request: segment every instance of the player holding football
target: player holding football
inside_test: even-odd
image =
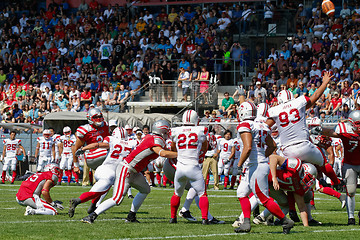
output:
[[[136,188],[139,192],[133,200],[131,209],[126,219],[126,222],[138,222],[135,215],[145,199],[150,192],[150,188],[144,176],[141,172],[148,164],[159,156],[170,158],[176,158],[178,153],[166,150],[165,149],[165,141],[168,137],[170,132],[170,124],[164,120],[158,120],[152,125],[152,134],[147,134],[137,147],[121,162],[117,165],[116,172],[116,176],[112,198],[108,199],[100,204],[93,213],[82,219],[82,222],[89,223],[93,223],[99,214],[116,205],[120,205],[130,186]],[[111,155],[114,154],[114,151],[108,153]]]
[[[87,150],[98,148],[109,149],[110,154],[108,154],[104,162],[96,169],[95,176],[96,182],[89,192],[82,193],[79,198],[74,198],[70,200],[70,205],[68,213],[69,217],[73,217],[76,207],[80,204],[92,200],[91,206],[89,207],[88,212],[90,214],[95,211],[97,203],[102,195],[108,192],[108,191],[114,183],[116,177],[115,172],[117,166],[124,158],[128,156],[131,151],[135,148],[136,141],[128,141],[128,136],[126,130],[123,128],[118,127],[114,129],[112,136],[105,137],[104,141],[101,143],[93,143],[86,146],[76,152],[76,156],[82,154]]]
[[[88,124],[83,125],[79,127],[76,132],[76,140],[75,145],[73,149],[73,155],[74,173],[80,173],[78,158],[75,154],[75,152],[86,144],[87,145],[93,143],[99,143],[103,142],[104,138],[110,135],[109,130],[108,124],[104,120],[103,116],[100,110],[96,108],[92,108],[87,114]],[[107,153],[107,149],[92,149],[84,153],[86,163],[84,165],[83,174],[84,176],[83,181],[83,185],[87,185],[87,178],[89,175],[89,167],[95,169],[105,160]]]
[[[55,158],[55,142],[53,138],[51,136],[51,132],[48,128],[43,131],[43,136],[37,138],[37,144],[35,152],[35,158],[39,160],[38,161],[37,172],[41,172],[46,164],[51,163]]]
[[[239,106],[238,117],[241,122],[237,128],[243,143],[243,148],[238,165],[240,168],[248,158],[248,175],[246,175],[249,185],[249,189],[240,191],[238,190],[238,196],[244,216],[244,222],[239,227],[235,229],[235,232],[249,232],[251,229],[250,219],[251,211],[251,206],[248,196],[252,192],[263,205],[275,216],[280,220],[284,233],[288,233],[295,223],[286,217],[278,205],[273,199],[269,197],[268,176],[270,169],[269,170],[268,158],[274,151],[276,149],[276,145],[270,135],[270,128],[264,123],[254,121],[256,114],[256,108],[254,104],[250,102],[244,102]]]
[[[2,175],[1,184],[5,184],[6,172],[7,171],[9,167],[11,167],[12,175],[12,179],[11,184],[13,184],[15,180],[17,174],[16,173],[16,163],[17,165],[16,151],[19,147],[20,148],[24,156],[26,156],[25,150],[23,146],[21,144],[21,140],[19,139],[15,139],[16,137],[16,132],[11,130],[10,134],[10,138],[6,139],[3,140],[4,148],[3,146],[3,151],[1,157],[1,161],[4,161]]]
[[[26,206],[26,210],[24,215],[57,215],[57,209],[63,210],[65,208],[57,201],[53,201],[50,195],[50,189],[55,186],[57,182],[60,175],[60,171],[59,167],[55,164],[49,164],[44,167],[44,172],[39,172],[29,177],[26,181],[22,182],[22,183],[18,192],[16,195],[16,200],[21,206]],[[42,194],[44,200],[40,198]]]
[[[360,174],[360,110],[355,110],[350,113],[349,118],[349,122],[344,123],[344,122],[338,124],[336,131],[329,129],[318,127],[312,129],[312,133],[315,134],[319,133],[327,136],[341,139],[343,144],[344,149],[343,170],[344,178],[346,183],[347,197],[346,205],[347,209],[348,217],[348,225],[355,225],[355,219],[354,215],[355,207],[355,196],[357,185],[357,180]],[[360,213],[359,216],[360,219]]]
[[[60,185],[63,172],[64,169],[65,171],[65,175],[67,176],[68,180],[67,186],[68,185],[70,185],[71,178],[72,174],[71,169],[72,171],[73,159],[73,154],[72,150],[75,144],[76,138],[72,133],[71,135],[71,128],[67,126],[63,128],[63,134],[65,135],[60,136],[59,141],[59,153],[61,157],[60,166],[60,168],[61,174],[59,178],[58,185]],[[78,173],[74,173],[76,185],[79,185],[79,178]]]
[[[297,158],[305,162],[308,162],[320,166],[323,173],[331,179],[335,185],[341,184],[333,170],[331,165],[327,163],[320,149],[309,141],[309,132],[306,126],[306,109],[310,108],[320,97],[323,93],[328,83],[332,77],[327,71],[323,77],[321,86],[309,98],[303,95],[295,99],[294,98],[293,93],[287,90],[283,90],[279,93],[277,98],[280,105],[273,107],[268,110],[269,117],[265,123],[271,128],[275,123],[278,128],[282,148],[282,152],[286,157]]]

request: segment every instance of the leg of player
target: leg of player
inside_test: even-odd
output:
[[[217,164],[218,166],[218,161],[216,159],[212,158],[211,157],[210,168],[213,175],[214,183],[214,190],[219,190],[219,178],[218,169]]]
[[[133,199],[134,197],[132,194],[132,190],[130,186],[129,189],[127,193],[128,197],[129,198]]]
[[[308,218],[308,222],[310,226],[317,226],[322,225],[322,222],[320,222],[316,220],[312,217],[311,210],[312,208],[311,203],[310,203],[313,196],[313,192],[309,191],[304,195],[304,201],[306,205],[307,209]]]
[[[121,204],[122,201],[130,186],[130,178],[132,174],[130,173],[128,168],[120,164],[119,164],[116,169],[116,178],[114,183],[113,196],[100,204],[93,213],[89,214],[88,216],[83,218],[81,221],[85,223],[93,223],[99,215],[114,206],[117,205]]]
[[[6,176],[6,172],[8,168],[10,163],[10,159],[6,157],[5,157],[4,161],[5,161],[3,165],[2,177],[2,181],[0,182],[3,184],[5,184]]]
[[[11,164],[12,176],[11,185],[12,183],[13,185],[15,180],[17,175],[16,171],[16,167],[17,161],[16,157],[15,157],[11,159]]]
[[[224,165],[223,161],[221,160],[219,160],[218,165],[218,181],[220,184],[220,179],[221,175],[223,172],[225,166]]]
[[[344,194],[342,194],[333,189],[329,187],[325,187],[320,184],[319,183],[320,189],[319,187],[318,191],[327,195],[335,197],[339,200],[341,204],[341,208],[344,208],[346,204],[346,195]]]
[[[249,232],[251,229],[250,219],[251,213],[251,204],[248,196],[250,195],[251,191],[249,183],[249,177],[248,172],[247,170],[241,181],[237,189],[237,196],[239,200],[242,211],[243,217],[244,215],[243,219],[238,219],[238,226],[236,226],[235,232]]]
[[[183,173],[182,169],[178,168],[177,167],[174,178],[174,193],[172,197],[170,202],[171,210],[171,214],[170,223],[177,223],[177,211],[180,205],[180,201],[181,197],[182,196],[185,189],[185,187],[188,181],[189,180],[185,177],[186,175],[187,174]]]
[[[207,180],[208,175],[209,177],[210,160],[212,158],[208,157],[205,157],[202,167],[202,173],[205,180]],[[205,186],[208,187],[208,185]]]
[[[229,176],[230,170],[232,167],[232,160],[228,160],[230,161],[226,163],[224,167],[224,189],[227,189],[227,186],[229,182]]]
[[[269,173],[269,164],[258,164],[250,167],[249,170],[250,186],[252,190],[256,196],[267,209],[276,217],[280,220],[280,222],[283,227],[283,233],[287,234],[295,223],[291,220],[286,218],[284,214],[281,210],[278,204],[268,195],[269,193],[268,181],[267,177]]]
[[[343,172],[346,184],[347,196],[346,206],[348,215],[348,225],[355,225],[355,219],[354,215],[355,209],[355,197],[357,185],[357,179],[360,172],[357,168],[360,166],[355,166],[344,163],[343,168]]]
[[[139,191],[134,198],[131,207],[131,209],[126,219],[126,222],[139,222],[136,218],[136,214],[139,209],[147,196],[150,192],[151,190],[145,179],[141,173],[137,173],[130,177],[130,185]]]
[[[238,174],[238,169],[237,164],[238,166],[238,160],[240,159],[235,159],[233,165],[232,170],[231,185],[229,189],[234,189],[235,183],[236,183],[236,179]]]
[[[197,221],[197,219],[191,215],[190,209],[190,205],[191,205],[194,199],[197,195],[195,189],[191,187],[190,188],[186,196],[186,198],[184,204],[182,208],[179,212],[179,216],[180,216],[188,220],[193,222]]]
[[[253,212],[255,208],[257,208],[258,207],[260,203],[256,197],[253,193],[250,193],[249,198],[250,203],[251,207],[251,211],[249,212]],[[236,228],[240,226],[244,221],[244,214],[243,211],[237,219],[236,219],[232,225],[232,226]],[[241,182],[240,183],[241,185]],[[240,185],[239,186],[240,188]]]

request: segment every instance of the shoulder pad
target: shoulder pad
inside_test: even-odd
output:
[[[301,161],[299,159],[295,158],[288,158],[287,161],[287,168],[289,169],[293,169],[297,171],[299,171],[301,167]]]

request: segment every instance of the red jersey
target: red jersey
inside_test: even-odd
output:
[[[18,192],[16,196],[18,200],[23,201],[29,198],[33,197],[34,194],[40,196],[44,185],[47,180],[52,180],[55,184],[58,180],[58,176],[50,171],[47,172],[43,172],[37,173],[29,177],[26,181],[22,182],[22,183]]]
[[[360,137],[358,134],[350,133],[338,133],[339,137],[342,141],[344,149],[344,156],[343,163],[349,164],[352,165],[360,165],[360,157],[359,159],[360,153]]]
[[[127,164],[130,167],[134,169],[138,172],[142,171],[149,163],[159,157],[159,155],[155,153],[155,152],[151,150],[154,147],[160,147],[164,149],[166,148],[165,140],[161,137],[157,135],[151,134],[147,134],[140,143],[124,160]]]
[[[301,179],[299,172],[301,169],[301,161],[298,159],[286,159],[284,163],[282,165],[280,169],[277,169],[276,173],[280,188],[285,191],[289,191],[294,192],[299,195],[302,196],[308,191],[308,188],[306,188],[300,183]],[[268,178],[270,183],[272,184],[272,178],[271,173],[269,173]]]
[[[103,142],[104,138],[108,136],[110,136],[108,124],[105,121],[104,124],[102,127],[96,128],[92,125],[90,124],[83,125],[78,128],[76,132],[76,136],[81,140],[85,141],[85,142],[87,145],[92,143]]]

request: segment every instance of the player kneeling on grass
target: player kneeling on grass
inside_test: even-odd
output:
[[[133,200],[130,211],[126,219],[126,222],[138,222],[135,215],[145,199],[150,192],[150,187],[141,171],[152,161],[159,157],[174,158],[178,157],[176,152],[174,152],[165,150],[165,140],[169,137],[170,131],[170,124],[164,120],[157,120],[152,127],[152,134],[147,134],[136,148],[121,162],[116,166],[116,176],[112,198],[108,199],[100,204],[94,212],[82,219],[82,222],[89,223],[93,223],[99,214],[116,205],[120,205],[127,193],[130,185],[139,191]],[[110,155],[114,154],[115,150],[109,152]]]
[[[26,206],[26,210],[24,215],[57,215],[57,209],[62,210],[64,209],[60,201],[53,201],[50,195],[50,189],[55,186],[57,182],[60,175],[60,171],[59,167],[55,164],[49,164],[44,167],[44,172],[37,173],[31,176],[25,181],[22,183],[18,192],[16,195],[16,201],[21,205]],[[43,196],[44,200],[40,198],[41,194]]]

